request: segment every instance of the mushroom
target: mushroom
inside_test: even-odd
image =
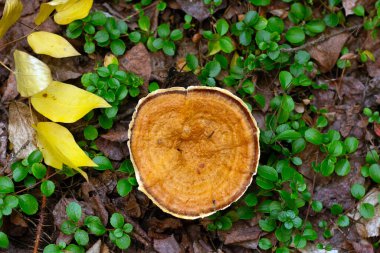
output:
[[[250,184],[257,169],[260,154],[259,145],[259,129],[255,120],[242,100],[226,90],[218,88],[191,86],[186,89],[177,87],[155,91],[139,101],[130,123],[128,132],[129,138],[128,145],[132,162],[134,166],[140,191],[144,192],[156,205],[166,212],[183,219],[194,219],[208,216],[219,210],[226,208],[242,196]]]

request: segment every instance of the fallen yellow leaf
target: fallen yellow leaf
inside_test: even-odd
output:
[[[53,81],[47,88],[39,93],[32,96],[31,101],[32,105],[39,113],[53,121],[56,122],[72,123],[80,119],[90,111],[95,108],[99,108],[112,107],[104,99],[96,95],[72,85],[56,81]]]
[[[64,164],[77,171],[84,177],[88,180],[87,174],[82,170],[78,167],[88,166],[86,167],[98,167],[85,153],[77,144],[73,136],[68,129],[58,124],[51,122],[40,122],[35,127],[37,134],[37,138],[38,146],[43,154],[44,160],[46,164],[53,167],[57,169],[62,169],[63,165]]]
[[[20,17],[23,9],[23,5],[21,1],[22,0],[6,0],[4,9],[2,17],[0,21],[0,38],[2,38],[8,30]]]
[[[75,56],[81,55],[67,40],[60,36],[53,33],[42,31],[39,32],[35,32],[29,35],[27,38],[28,43],[35,53],[48,55],[57,58],[61,58]]]
[[[47,65],[38,59],[24,52],[15,49],[14,55],[15,67],[15,75],[17,83],[17,89],[20,94],[24,97],[28,97],[33,95],[47,88],[52,81],[51,71]]]
[[[68,2],[70,0],[54,0],[47,3],[42,3],[40,7],[40,10],[36,18],[35,19],[35,24],[38,25],[42,24],[49,16],[55,9],[57,6],[62,5]]]
[[[85,18],[89,13],[93,3],[93,0],[69,0],[66,4],[58,6],[56,7],[57,12],[54,16],[54,19],[56,23],[62,25],[66,25],[70,23],[75,20]]]

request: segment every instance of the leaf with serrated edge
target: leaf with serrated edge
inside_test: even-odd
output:
[[[7,0],[5,3],[4,9],[2,17],[0,21],[0,38],[2,38],[8,30],[20,17],[23,9],[23,5],[21,1],[19,0]]]
[[[30,99],[33,106],[40,114],[55,122],[72,123],[78,120],[95,108],[101,108],[112,107],[104,99],[96,95],[72,85],[56,81],[53,81],[46,89],[35,95]]]
[[[39,32],[35,32],[30,34],[27,38],[27,40],[30,46],[36,54],[42,54],[57,58],[61,58],[75,56],[81,55],[67,40],[60,36],[53,33],[42,31]]]
[[[15,50],[14,54],[15,68],[15,73],[17,84],[17,89],[20,94],[24,97],[28,97],[33,95],[47,88],[52,81],[51,71],[47,65],[35,57],[28,54],[19,50]]]
[[[56,123],[50,122],[40,122],[35,127],[37,135],[38,146],[43,154],[44,158],[44,162],[48,165],[57,169],[62,169],[63,165],[64,164],[77,171],[84,177],[88,180],[87,174],[82,170],[78,167],[88,166],[89,167],[97,167],[97,164],[94,163],[77,144],[72,134],[64,127]]]

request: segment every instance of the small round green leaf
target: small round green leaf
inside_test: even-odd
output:
[[[186,63],[190,70],[194,71],[198,66],[198,58],[193,54],[187,54],[186,57]]]
[[[98,166],[99,167],[94,167],[94,169],[103,171],[104,170],[113,170],[113,167],[111,162],[107,157],[103,156],[97,156],[93,158],[93,160]]]
[[[292,27],[287,31],[285,36],[288,41],[293,44],[299,44],[303,42],[304,42],[305,38],[305,34],[303,30],[299,27]]]
[[[9,246],[9,241],[8,237],[5,233],[0,231],[0,248],[7,249]]]
[[[316,212],[321,212],[323,208],[323,206],[322,202],[315,200],[312,202],[312,206],[311,204],[312,209]]]
[[[369,168],[369,175],[372,180],[377,183],[380,183],[380,165],[378,164],[372,164]]]
[[[38,210],[38,203],[36,199],[33,195],[28,194],[18,195],[19,202],[19,206],[24,213],[28,215],[34,215]]]
[[[88,244],[89,240],[89,236],[87,232],[83,230],[79,229],[75,232],[74,236],[75,240],[78,244],[78,245],[85,246]]]
[[[131,244],[131,240],[129,236],[126,234],[125,234],[121,237],[116,239],[115,243],[117,247],[121,249],[125,249],[129,248],[130,244]]]
[[[131,191],[132,190],[132,186],[127,179],[123,178],[125,179],[120,179],[117,183],[117,192],[118,192],[120,196],[124,197],[128,195]]]
[[[289,88],[292,81],[293,77],[288,71],[281,71],[279,75],[279,78],[281,86],[285,91]]]
[[[54,182],[50,181],[51,180],[47,180],[43,182],[42,183],[40,187],[42,194],[46,196],[46,197],[50,197],[54,192],[55,190],[55,186]]]
[[[259,242],[258,246],[263,250],[267,250],[271,248],[272,246],[272,242],[267,238],[261,238],[259,241]]]
[[[40,179],[44,178],[46,174],[47,170],[46,166],[44,164],[40,163],[34,163],[31,168],[32,173],[35,178]]]
[[[98,136],[98,131],[94,126],[91,125],[87,126],[84,130],[84,136],[86,140],[95,140]]]
[[[340,176],[347,176],[350,171],[351,167],[349,161],[346,159],[339,159],[335,166],[335,172]]]
[[[277,182],[278,180],[278,172],[272,167],[264,165],[258,167],[258,175],[263,178],[272,182]]]
[[[363,6],[361,5],[357,5],[353,10],[353,11],[355,15],[364,17],[365,15],[365,10]]]
[[[116,39],[111,42],[110,47],[113,54],[117,56],[123,55],[126,49],[126,46],[124,42],[120,39]]]
[[[309,142],[315,145],[319,145],[322,144],[323,140],[323,136],[318,130],[313,128],[310,128],[305,131],[305,139]]]
[[[354,137],[349,137],[345,139],[344,143],[347,153],[353,153],[357,150],[359,143],[358,139]]]
[[[33,151],[31,154],[30,153],[27,159],[29,164],[38,163],[42,162],[43,158],[42,152],[38,150]]]
[[[349,218],[345,215],[341,215],[338,219],[337,222],[338,226],[343,227],[345,227],[349,226],[350,222]]]
[[[360,205],[359,210],[360,213],[362,217],[364,217],[366,219],[370,219],[374,217],[375,213],[375,209],[373,205],[369,203],[364,203]]]
[[[78,222],[81,218],[82,214],[82,210],[81,206],[77,203],[75,202],[71,202],[67,205],[66,209],[66,213],[69,219],[74,222]]]
[[[10,193],[15,191],[15,187],[12,181],[9,177],[0,177],[0,194],[5,194]]]
[[[228,31],[229,27],[229,25],[227,21],[224,19],[223,18],[219,19],[216,23],[216,29],[217,33],[221,36],[225,35]]]
[[[95,34],[94,39],[99,43],[105,43],[110,39],[109,37],[109,33],[105,30],[100,30]]]
[[[364,197],[365,193],[365,189],[363,185],[359,184],[353,184],[351,188],[351,193],[353,197],[359,200]]]
[[[113,213],[110,219],[110,225],[111,223],[112,227],[117,228],[122,228],[124,224],[124,217],[119,213]]]

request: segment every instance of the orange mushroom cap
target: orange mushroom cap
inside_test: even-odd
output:
[[[129,139],[128,144],[132,162],[134,166],[139,187],[152,201],[164,211],[180,218],[193,219],[204,217],[210,215],[219,210],[226,208],[242,196],[252,181],[252,176],[256,173],[260,154],[259,143],[259,129],[255,120],[242,100],[226,90],[219,88],[193,86],[186,89],[177,87],[168,89],[157,90],[139,101],[129,127]]]

